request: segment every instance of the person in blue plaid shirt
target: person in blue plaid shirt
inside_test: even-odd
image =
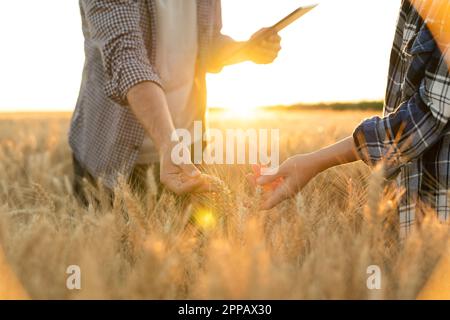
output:
[[[408,1],[403,0],[391,55],[390,65],[384,111],[384,117],[373,117],[362,122],[355,130],[353,135],[333,145],[313,153],[291,157],[281,165],[274,174],[261,177],[257,182],[264,185],[283,177],[285,181],[268,196],[263,206],[264,209],[270,209],[282,201],[294,195],[319,173],[334,166],[360,160],[372,167],[382,164],[387,179],[395,178],[399,189],[402,193],[398,206],[401,237],[406,236],[424,212],[423,208],[432,208],[442,222],[450,220],[449,194],[450,178],[450,80],[449,69],[444,57],[448,52],[448,43],[443,43],[445,38],[430,32],[427,22],[440,23],[431,17],[422,16],[418,13],[426,10],[421,6],[440,5],[439,12],[444,12],[445,19],[449,18],[449,5],[440,1],[414,1],[415,5]],[[440,32],[447,32],[444,21]]]

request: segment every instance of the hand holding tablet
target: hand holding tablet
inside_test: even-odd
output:
[[[269,35],[271,33],[277,33],[281,31],[294,22],[315,8],[319,4],[315,4],[313,5],[300,7],[295,10],[288,15],[272,26],[266,29],[267,33],[260,34],[262,38]]]
[[[257,60],[254,62],[262,61],[261,63],[271,62],[271,57],[269,53],[264,58],[264,48],[260,48],[264,42],[269,42],[264,45],[269,46],[268,50],[270,51],[271,42],[275,43],[279,42],[279,37],[277,34],[291,24],[315,8],[318,4],[313,4],[315,5],[303,6],[298,8],[282,19],[275,24],[270,27],[262,29],[258,32],[253,35],[251,39],[240,46],[234,49],[228,56],[224,61],[232,61],[236,57],[240,55],[246,51],[253,51],[254,47],[258,47],[258,51],[262,51],[263,57],[257,57],[251,60]],[[262,56],[259,53],[258,56]],[[273,37],[277,37],[276,39]]]

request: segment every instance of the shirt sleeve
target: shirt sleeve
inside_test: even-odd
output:
[[[159,77],[150,63],[140,27],[139,24],[140,16],[138,2],[134,0],[82,0],[82,6],[92,41],[100,50],[102,57],[103,65],[107,79],[105,85],[105,92],[107,96],[116,102],[122,105],[126,105],[127,101],[126,97],[130,88],[141,82],[147,81],[151,81],[161,85]]]
[[[450,117],[450,79],[449,70],[444,58],[447,52],[441,53],[440,49],[436,48],[425,70],[418,90],[411,98],[403,103],[392,113],[384,117],[374,117],[363,122],[356,128],[353,135],[357,151],[361,159],[369,165],[374,166],[383,161],[388,178],[394,176],[402,166],[421,156],[424,152],[440,140],[443,134],[448,131],[448,124]]]

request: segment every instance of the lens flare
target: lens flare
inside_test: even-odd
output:
[[[216,215],[213,211],[206,209],[202,208],[197,211],[193,216],[194,221],[197,226],[206,231],[214,229],[217,225],[218,220]]]

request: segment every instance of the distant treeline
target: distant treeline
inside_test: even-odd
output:
[[[378,110],[382,110],[384,103],[381,101],[368,101],[364,102],[344,103],[331,103],[309,104],[298,104],[290,106],[275,106],[274,108],[278,109],[282,108],[283,109],[308,110]]]
[[[365,101],[361,102],[348,102],[330,103],[308,104],[297,104],[288,106],[286,105],[271,106],[263,107],[263,109],[281,111],[294,110],[292,111],[305,110],[332,110],[336,111],[353,110],[370,110],[379,111],[383,110],[384,103],[381,101]],[[221,110],[221,108],[212,108],[212,110]]]

